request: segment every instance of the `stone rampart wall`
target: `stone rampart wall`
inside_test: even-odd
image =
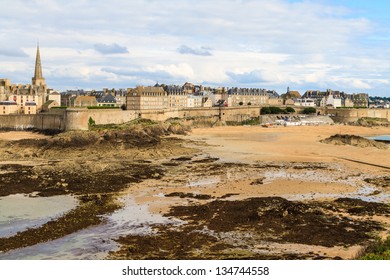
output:
[[[85,109],[81,108],[61,110],[53,110],[47,113],[35,115],[8,115],[0,116],[0,129],[21,130],[32,128],[40,129],[71,130],[87,130],[90,117],[97,124],[121,124],[141,117],[151,119],[157,121],[164,121],[171,118],[179,118],[188,120],[201,119],[207,119],[209,122],[218,121],[220,117],[222,121],[239,122],[260,116],[260,111],[261,107],[254,106],[233,107],[194,108],[188,108],[184,110],[161,110],[137,111],[109,109]],[[390,109],[327,109],[322,113],[331,115],[336,122],[346,122],[355,121],[361,117],[384,118],[390,120]]]
[[[131,111],[116,109],[87,109],[80,108],[76,109],[67,109],[65,113],[66,117],[66,121],[65,126],[66,130],[87,130],[90,117],[97,125],[112,124],[119,124],[123,123],[128,122],[137,118],[138,116],[135,111]]]
[[[50,130],[65,130],[64,115],[52,114],[54,115],[41,114],[37,115],[4,115],[0,116],[0,129],[7,130],[25,130],[29,129]]]
[[[373,109],[364,108],[360,109],[328,109],[323,113],[329,114],[331,115],[333,119],[337,122],[351,122],[356,121],[360,118],[366,117],[373,118],[384,118],[390,121],[390,109]]]

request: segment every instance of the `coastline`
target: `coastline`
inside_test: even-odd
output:
[[[120,165],[125,161],[131,169],[138,162],[138,170],[152,170],[132,182],[125,182],[112,193],[114,200],[121,200],[125,205],[112,206],[112,214],[108,211],[102,225],[107,224],[112,216],[126,208],[126,197],[143,209],[141,215],[153,216],[147,224],[136,223],[130,227],[147,228],[162,249],[162,253],[156,253],[154,247],[142,246],[150,243],[149,235],[129,234],[122,227],[120,235],[104,236],[119,247],[102,248],[98,258],[105,256],[111,259],[163,258],[167,259],[190,258],[204,258],[208,259],[229,258],[314,259],[355,258],[375,235],[387,236],[390,227],[389,210],[381,204],[389,205],[389,187],[379,185],[374,181],[364,181],[383,177],[389,172],[382,168],[349,161],[343,158],[369,163],[385,163],[390,154],[389,150],[325,144],[318,141],[340,132],[365,136],[384,134],[387,128],[369,128],[335,125],[331,126],[285,127],[265,128],[256,126],[244,127],[239,126],[195,129],[187,136],[164,137],[159,145],[141,148],[121,148],[121,156],[112,151],[104,152],[105,158],[97,163],[99,152],[88,146],[68,153],[64,162],[55,162],[56,168],[71,168],[78,172],[83,168],[89,170],[99,169],[117,173],[111,163],[114,159]],[[205,207],[210,210],[210,217],[223,215],[217,209],[223,209],[228,213],[241,205],[247,205],[246,210],[255,212],[242,211],[244,216],[231,217],[238,227],[218,225],[219,221],[214,219],[199,219],[193,215]],[[43,166],[36,168],[44,173],[51,169],[46,165],[62,152],[47,151],[37,159]],[[330,228],[330,236],[318,232],[318,239],[308,242],[307,237],[314,234],[309,228]],[[302,222],[302,236],[291,236],[294,225],[287,225],[294,220]],[[259,222],[274,231],[259,236]],[[256,213],[256,223],[247,223],[245,213],[250,216]],[[200,254],[187,242],[192,239],[199,246]],[[243,234],[251,237],[234,245]],[[85,196],[89,190],[78,191],[78,196]],[[19,255],[11,251],[1,258]],[[261,214],[258,209],[265,207],[269,212]],[[22,163],[24,156],[13,160]],[[2,165],[11,158],[2,158]],[[176,221],[173,225],[167,224],[167,220]],[[184,247],[188,254],[179,254]],[[130,169],[120,169],[125,175]],[[89,202],[95,201],[95,197],[90,196]],[[274,219],[267,219],[269,213]],[[335,236],[340,240],[334,243]],[[177,246],[171,247],[174,240]],[[8,146],[3,143],[2,149]],[[275,218],[279,224],[274,224]]]

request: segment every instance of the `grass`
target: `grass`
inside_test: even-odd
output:
[[[49,108],[51,109],[66,109],[69,107],[65,106],[58,106],[54,107]]]
[[[91,109],[121,109],[121,108],[116,106],[116,107],[100,106],[89,106],[86,108]]]
[[[89,130],[121,130],[128,129],[132,127],[139,126],[137,125],[144,127],[151,126],[159,124],[159,123],[152,120],[148,119],[139,118],[122,124],[112,124],[96,125],[90,126]]]
[[[260,123],[259,119],[257,118],[252,118],[250,119],[241,121],[241,122],[230,121],[226,121],[226,124],[230,126],[234,126],[249,125],[259,125]]]
[[[378,240],[367,248],[364,253],[359,259],[364,260],[390,260],[390,237],[386,238],[388,239],[382,240]]]

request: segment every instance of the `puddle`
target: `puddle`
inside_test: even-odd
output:
[[[157,214],[150,214],[148,206],[137,204],[131,196],[125,196],[119,200],[124,203],[124,207],[116,212],[108,216],[105,224],[88,228],[53,241],[39,244],[26,248],[17,249],[0,255],[0,259],[37,259],[41,260],[50,259],[70,259],[74,260],[89,259],[104,259],[109,251],[114,250],[118,247],[117,243],[112,240],[122,236],[131,234],[140,235],[153,233],[152,225],[157,224],[174,224],[183,223],[180,220],[167,218]]]
[[[187,185],[187,186],[192,187],[200,187],[208,185],[215,184],[220,182],[220,179],[218,178],[207,178],[203,179],[194,181],[190,181]]]
[[[368,186],[364,186],[359,188],[358,188],[356,192],[338,194],[334,193],[316,193],[314,192],[306,194],[301,194],[293,195],[289,194],[285,195],[280,195],[280,197],[290,200],[296,201],[305,200],[310,200],[333,199],[344,198],[359,199],[367,202],[388,203],[390,200],[390,194],[386,193],[381,193],[374,195],[370,195],[378,189]]]
[[[10,195],[5,197],[0,197],[0,237],[8,237],[14,235],[18,232],[33,227],[37,227],[58,216],[76,207],[78,203],[77,199],[72,196],[67,196],[37,197],[21,194],[14,195]]]
[[[380,135],[378,136],[368,137],[368,139],[379,141],[388,142],[390,143],[390,135]]]

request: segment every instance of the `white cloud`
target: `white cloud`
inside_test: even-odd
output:
[[[20,62],[24,58],[26,64],[33,62],[36,43],[39,38],[45,78],[51,87],[62,87],[61,76],[68,83],[69,77],[75,78],[74,82],[88,81],[92,87],[111,82],[129,87],[144,82],[174,83],[188,80],[197,83],[207,82],[211,84],[266,87],[282,90],[289,85],[305,88],[332,86],[341,90],[381,90],[385,88],[382,81],[387,79],[390,73],[387,61],[390,51],[388,41],[370,43],[371,38],[378,38],[377,30],[387,30],[383,27],[378,29],[378,24],[355,15],[354,10],[320,1],[250,0],[233,1],[225,0],[205,1],[176,0],[158,1],[144,0],[124,1],[116,0],[110,1],[70,0],[20,1],[7,2],[7,10],[0,19],[2,28],[1,39],[11,46],[18,46],[10,49],[0,49],[0,54],[4,60],[1,66]],[[26,69],[26,81],[31,77],[32,65]],[[17,76],[10,70],[6,72],[13,81]]]

